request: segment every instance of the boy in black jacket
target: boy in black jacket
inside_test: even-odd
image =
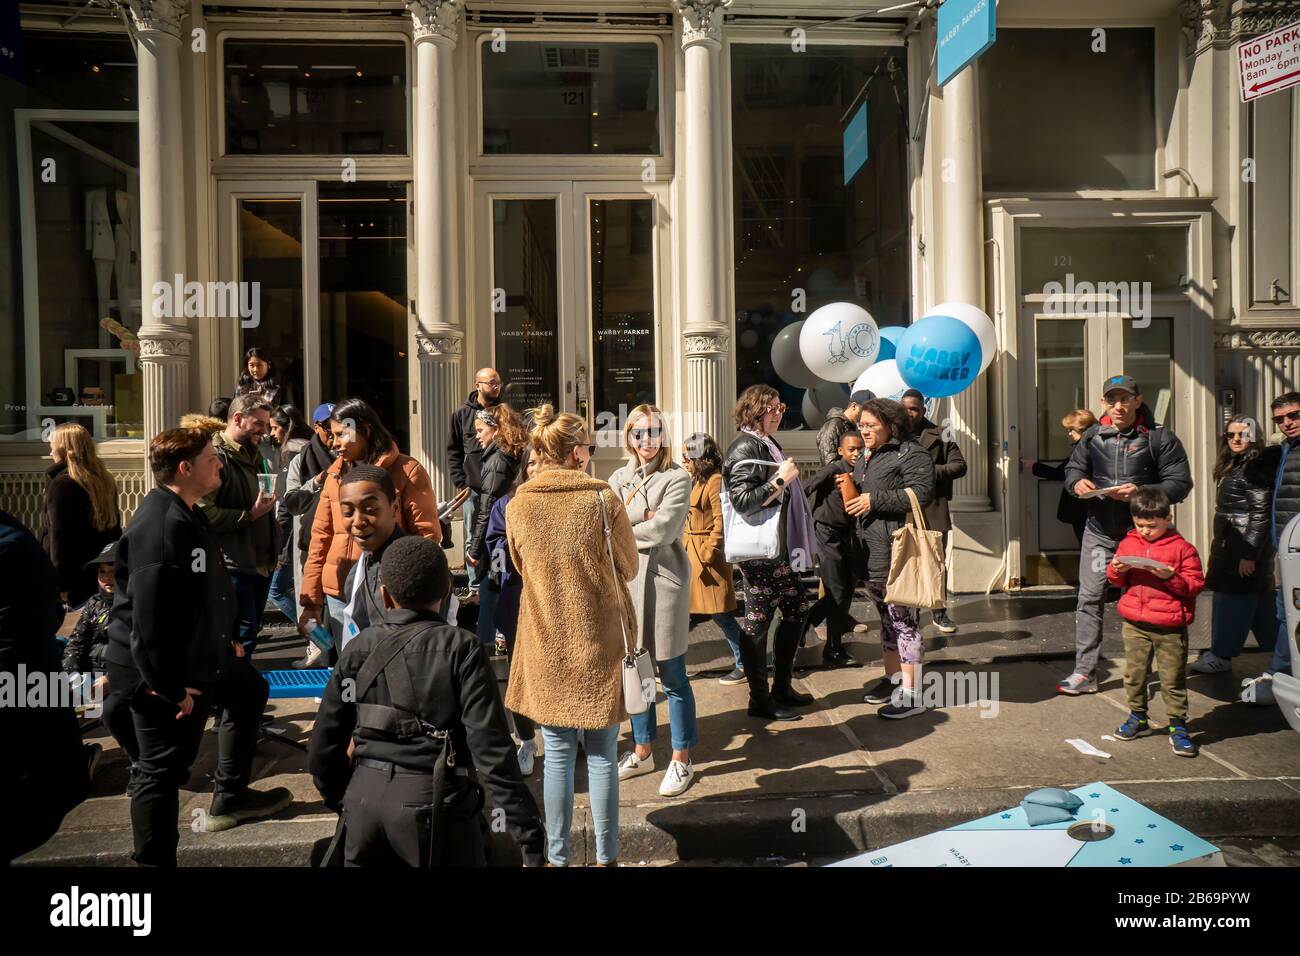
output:
[[[858,558],[857,520],[845,512],[841,481],[852,481],[852,472],[864,449],[864,443],[859,431],[844,432],[839,441],[837,459],[824,467],[808,481],[806,492],[813,513],[820,573],[825,592],[809,616],[815,620],[821,611],[827,619],[827,641],[823,653],[823,663],[830,668],[861,666],[842,645],[843,634],[853,630],[854,622],[849,613],[855,586],[854,568]]]
[[[98,590],[83,606],[77,622],[64,650],[62,668],[67,673],[87,673],[102,670],[108,638],[108,627],[113,601],[116,541],[106,546],[98,556],[87,563],[86,567],[97,571]]]
[[[535,800],[523,782],[494,672],[474,634],[446,623],[436,610],[450,590],[451,580],[444,551],[424,538],[407,535],[387,546],[380,567],[383,596],[391,606],[384,623],[366,628],[346,646],[324,693],[311,738],[309,768],[327,807],[343,813],[347,825],[341,835],[344,866],[486,866],[487,837],[480,772],[529,866],[542,866],[545,837]]]

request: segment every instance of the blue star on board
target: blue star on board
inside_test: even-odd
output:
[[[1118,808],[1110,808],[1109,812],[1112,813],[1116,813],[1120,812]]]
[[[1096,799],[1100,798],[1101,794],[1099,793],[1094,792],[1089,794],[1090,798]]]
[[[1122,857],[1117,861],[1122,865],[1127,865],[1132,862],[1130,858],[1126,857]]]
[[[1009,813],[1003,813],[1001,816],[1002,819],[1010,819],[1012,815]]]
[[[1171,851],[1180,852],[1184,850],[1183,846],[1179,844],[1174,844],[1170,846]]]
[[[1145,843],[1144,839],[1139,838],[1134,840],[1135,844],[1139,844],[1140,845]]]
[[[1146,825],[1148,829],[1155,829],[1157,828],[1157,824],[1151,823],[1149,823]]]

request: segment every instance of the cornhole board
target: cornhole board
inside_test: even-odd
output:
[[[1030,827],[1023,807],[1016,807],[928,835],[869,852],[829,865],[855,867],[936,867],[959,866],[994,867],[1112,867],[1225,866],[1220,849],[1101,782],[1096,782],[1070,791],[1084,801],[1071,821]],[[1074,826],[1092,830],[1094,820],[1114,830],[1104,839],[1081,841],[1067,832]]]

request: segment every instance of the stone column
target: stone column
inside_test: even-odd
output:
[[[984,309],[984,240],[977,65],[971,64],[950,80],[942,90],[942,146],[940,182],[941,240],[944,300],[966,302]],[[955,483],[952,511],[989,511],[992,507],[989,496],[987,373],[950,401],[956,440],[969,466],[966,476]]]
[[[175,427],[181,414],[189,410],[189,368],[192,335],[183,316],[156,315],[153,306],[163,289],[155,284],[165,283],[168,303],[178,274],[183,276],[186,266],[185,186],[180,64],[182,4],[177,0],[130,0],[128,8],[137,33],[139,119],[140,261],[142,296],[142,325],[139,331],[146,443],[166,428]],[[152,484],[146,468],[146,483]]]
[[[419,366],[418,420],[423,464],[428,467],[439,502],[451,498],[453,491],[447,469],[446,448],[450,433],[450,416],[463,400],[460,384],[464,334],[456,304],[459,246],[455,239],[458,218],[457,193],[460,177],[456,162],[456,115],[454,55],[462,24],[463,0],[406,0],[413,20],[416,63],[414,132],[415,208],[414,224],[417,261],[416,327],[414,332]]]
[[[722,219],[727,197],[723,195],[722,145],[719,138],[720,58],[723,13],[732,0],[673,0],[682,21],[682,42],[685,60],[684,145],[684,206],[685,319],[683,329],[686,374],[682,428],[684,434],[697,430],[712,434],[724,450],[733,431],[729,414],[734,400],[728,372],[731,357],[732,321],[726,310],[726,277],[729,264],[724,261],[718,238],[722,233]]]

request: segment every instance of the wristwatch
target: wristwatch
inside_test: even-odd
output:
[[[773,479],[775,485],[779,488],[784,487],[786,483],[784,479],[783,479],[778,476]]]

